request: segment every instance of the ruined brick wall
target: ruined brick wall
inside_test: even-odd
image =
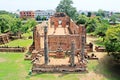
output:
[[[32,52],[34,50],[39,51],[40,49],[40,34],[38,32],[38,28],[39,27],[35,26],[33,32],[33,43],[32,44],[29,48],[29,52]]]
[[[71,19],[69,28],[71,32],[71,34],[78,34],[78,28],[79,28]]]
[[[57,36],[53,35],[55,36],[51,35],[51,37],[49,34],[48,38],[48,42],[49,50],[51,51],[55,51],[60,47],[65,51],[72,49],[71,48],[71,43],[73,39],[75,41],[76,49],[80,49],[81,47],[80,43],[81,37],[78,35],[55,35]]]
[[[0,44],[4,44],[9,42],[9,36],[6,34],[1,34],[0,37]]]
[[[70,20],[70,16],[69,18],[66,14],[62,13],[57,13],[56,15],[51,17],[50,20],[51,27],[53,24],[55,29],[60,25],[59,22],[59,21],[63,22],[61,24],[64,29],[67,25],[70,27],[68,27],[70,34],[78,34],[79,30],[77,25],[76,25],[74,21],[73,22],[71,18]]]
[[[70,19],[69,17],[64,14],[62,15],[64,16],[59,15],[63,13],[60,13],[56,15],[51,17],[50,20],[51,26],[54,25],[55,30],[58,26],[59,24],[59,21],[63,22],[61,24],[64,29],[66,26],[67,25],[69,25]]]
[[[35,50],[39,51],[40,49],[40,34],[38,32],[37,27],[34,28],[34,34],[33,32],[34,41],[33,39],[34,42]]]
[[[86,43],[86,27],[83,25],[79,25],[79,30],[78,30],[80,35],[81,35],[85,36],[85,41]]]
[[[64,51],[69,50],[70,50],[71,46],[72,39],[73,40],[75,41],[76,49],[81,49],[82,44],[81,40],[82,42],[81,36],[83,36],[84,34],[85,38],[85,43],[86,41],[86,31],[85,26],[81,25],[79,25],[79,26],[74,23],[76,22],[74,22],[67,16],[63,14],[59,14],[52,16],[50,19],[50,26],[48,27],[53,28],[52,26],[53,24],[55,29],[58,28],[59,24],[59,20],[63,21],[62,22],[61,24],[63,29],[64,28],[65,28],[67,24],[68,26],[68,28],[67,28],[69,32],[68,33],[70,34],[64,35],[66,34],[62,35],[61,34],[57,35],[50,35],[48,33],[48,43],[49,51],[56,51],[60,46]],[[40,29],[42,30],[37,29],[44,26],[45,25],[40,25],[42,26],[37,26],[34,28],[33,35],[33,43],[31,47],[30,46],[31,50],[35,50],[39,51],[43,48],[45,47],[41,47],[42,43],[44,43],[44,41],[43,42],[40,40],[44,40],[43,37],[44,35],[42,31],[44,30]],[[54,32],[50,33],[52,34]]]
[[[26,48],[24,47],[12,47],[4,46],[0,46],[0,52],[25,52],[26,50]]]

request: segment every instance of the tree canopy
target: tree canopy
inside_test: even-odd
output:
[[[72,6],[73,2],[72,0],[61,0],[57,7],[56,6],[56,11],[59,12],[64,12],[65,13],[74,20],[77,20],[78,14],[76,8]]]
[[[105,14],[103,10],[101,9],[100,8],[96,14],[96,16],[99,16],[103,18],[104,16],[105,18]]]
[[[76,23],[79,25],[80,24],[86,24],[88,21],[88,17],[84,15],[81,14],[81,16],[80,14]]]
[[[120,25],[116,25],[118,26],[111,27],[107,30],[106,35],[105,41],[105,45],[107,52],[112,54],[115,58],[115,59],[120,60]]]
[[[11,15],[5,14],[0,14],[0,35],[2,33],[11,32],[16,35],[20,32],[24,33],[29,32],[33,29],[33,27],[37,24],[35,20],[31,19],[28,20],[27,23],[23,24],[20,18],[12,17]]]
[[[101,37],[105,37],[107,29],[110,27],[108,20],[100,20],[98,24],[97,22],[97,26],[95,30],[95,34]]]
[[[34,26],[38,23],[33,19],[28,19],[26,23],[22,25],[21,31],[24,33],[27,33],[28,31],[28,33],[32,31]]]
[[[14,18],[7,14],[2,14],[4,15],[0,15],[0,33],[3,33],[11,31],[14,33],[17,33],[20,29],[22,24],[20,19],[18,18]]]
[[[0,10],[0,15],[5,15],[3,14],[8,15],[14,18],[14,17],[18,18],[19,15],[17,14],[8,12],[4,10]]]

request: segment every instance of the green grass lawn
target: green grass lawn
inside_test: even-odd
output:
[[[28,36],[33,36],[33,32],[28,32],[30,33],[24,33],[22,36],[26,38],[30,37]]]
[[[31,68],[31,64],[30,61],[24,61],[24,54],[20,53],[0,53],[0,61],[1,59],[0,66],[0,80],[39,80],[37,79],[42,80],[78,80],[77,76],[76,74],[72,74],[66,75],[68,74],[63,75],[63,74],[59,76],[57,75],[59,74],[51,74],[49,73],[36,75],[32,76],[28,76],[28,73]]]
[[[97,79],[98,80],[120,80],[120,78],[119,77],[115,77],[112,75],[115,75],[111,72],[110,72],[109,68],[107,69],[108,68],[101,64],[106,64],[101,62],[100,62],[96,60],[90,61],[89,60],[88,67],[88,71],[90,72],[88,73],[70,74],[53,74],[47,73],[29,76],[28,73],[31,68],[31,64],[30,61],[25,61],[24,58],[24,53],[9,53],[3,52],[5,53],[0,53],[0,80],[84,80],[84,78],[88,77],[89,79],[89,74],[90,73],[93,72],[97,74],[103,75],[104,76],[100,79]],[[96,79],[96,77],[91,75],[91,78],[88,80],[96,80]]]
[[[31,45],[32,43],[32,39],[17,39],[19,40],[15,40],[8,42],[10,43],[4,44],[11,47],[21,46],[19,47],[27,47]],[[5,45],[0,45],[0,46],[4,46]]]
[[[20,53],[0,53],[0,60],[2,60],[0,63],[0,80],[26,80],[25,77],[27,74],[27,72],[31,65],[29,61],[24,61],[24,55]]]

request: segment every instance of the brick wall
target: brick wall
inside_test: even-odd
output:
[[[81,46],[82,42],[81,37],[83,34],[85,37],[85,41],[86,39],[86,30],[84,26],[83,25],[79,25],[79,26],[75,24],[76,23],[72,21],[68,16],[64,15],[64,17],[62,16],[57,16],[55,15],[51,17],[50,20],[50,26],[51,28],[53,24],[55,29],[58,28],[59,22],[60,19],[62,21],[61,26],[62,24],[62,28],[65,28],[67,24],[69,27],[68,26],[69,34],[70,35],[59,35],[61,34],[57,35],[49,35],[48,33],[48,43],[49,51],[56,51],[60,46],[64,51],[69,50],[71,49],[71,43],[74,39],[75,43],[76,49],[79,49],[80,51],[82,44]],[[32,46],[35,50],[40,51],[41,49],[40,44],[41,46],[40,41],[41,36],[43,39],[43,34],[41,34],[40,35],[39,30],[38,28],[42,27],[40,26],[36,26],[34,29],[33,34],[34,32],[33,37],[33,44]]]
[[[80,49],[81,47],[80,43],[81,39],[80,35],[56,35],[52,36],[54,35],[49,35],[48,38],[48,46],[50,51],[56,51],[60,46],[64,51],[72,49],[71,48],[71,43],[74,39],[76,45],[76,49]]]

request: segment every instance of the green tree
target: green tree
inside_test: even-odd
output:
[[[116,16],[114,15],[113,14],[110,18],[110,23],[112,21],[114,25],[116,22]]]
[[[12,26],[12,20],[13,20],[11,16],[4,14],[5,15],[0,15],[0,24],[1,32],[0,33],[3,33],[9,31],[11,26]]]
[[[110,26],[108,21],[106,20],[101,20],[98,24],[95,30],[95,34],[101,36],[99,37],[103,37],[104,38],[107,30]]]
[[[86,24],[86,29],[88,33],[94,32],[96,28],[96,27],[100,25],[99,22],[98,17],[94,17],[96,18],[89,18]]]
[[[43,15],[42,20],[46,20],[47,19],[45,15],[44,17]]]
[[[96,14],[96,16],[105,17],[105,14],[103,10],[101,9],[100,8]]]
[[[8,12],[4,10],[0,10],[0,15],[5,15],[3,14],[8,15],[14,18],[14,17],[18,18],[20,16],[17,14]]]
[[[0,15],[0,33],[10,32],[10,31],[15,34],[17,35],[17,34],[20,30],[22,24],[20,19],[19,18],[15,18],[14,16],[14,18],[7,14],[2,14],[4,15]]]
[[[22,26],[21,30],[23,33],[27,33],[28,31],[28,33],[32,31],[34,26],[36,26],[37,22],[33,19],[28,19],[26,23],[23,25]]]
[[[65,13],[74,20],[77,20],[78,14],[76,8],[72,6],[73,2],[72,0],[61,0],[57,7],[56,6],[56,11],[59,12],[64,12]]]
[[[83,15],[79,15],[78,19],[76,23],[79,25],[80,24],[86,24],[88,20],[87,16]]]
[[[110,54],[113,55],[116,60],[120,60],[120,46],[119,48],[120,44],[120,25],[115,26],[117,27],[111,27],[107,30],[106,35],[105,42],[105,46],[108,53],[112,53]]]
[[[36,18],[37,21],[41,20],[41,16],[39,14]]]
[[[90,12],[89,11],[87,17],[91,17],[92,13]]]
[[[13,23],[10,29],[10,31],[11,31],[15,34],[13,35],[17,35],[15,36],[19,35],[20,31],[21,33],[22,21],[18,18],[14,18],[13,21]]]

